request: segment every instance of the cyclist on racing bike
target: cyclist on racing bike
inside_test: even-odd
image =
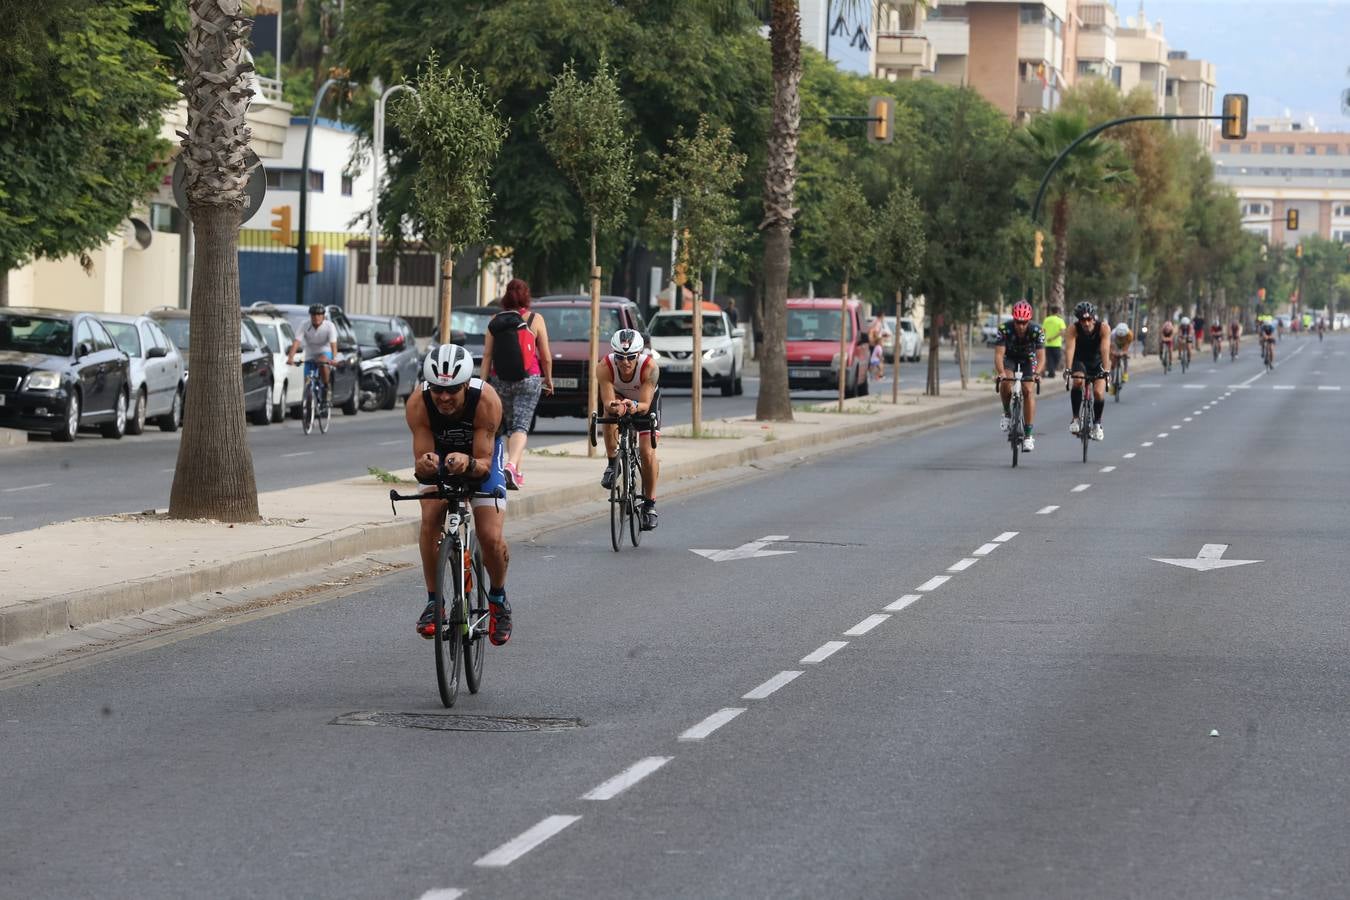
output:
[[[1275,324],[1270,321],[1266,321],[1261,324],[1259,335],[1260,343],[1263,349],[1268,349],[1271,364],[1273,365],[1275,357],[1277,334],[1277,328]]]
[[[1004,408],[999,427],[1006,433],[1010,425],[1010,407],[1013,385],[1011,380],[1016,369],[1020,368],[1024,377],[1021,386],[1024,404],[1024,435],[1021,448],[1026,452],[1034,451],[1033,425],[1035,414],[1035,396],[1032,389],[1037,373],[1044,366],[1046,354],[1044,333],[1040,325],[1032,322],[1033,310],[1028,302],[1020,301],[1013,305],[1011,321],[1003,323],[998,329],[994,355],[994,369],[1003,379],[998,386]]]
[[[421,484],[434,485],[444,473],[452,485],[461,485],[493,497],[471,499],[474,526],[489,580],[489,639],[497,647],[508,642],[512,629],[511,609],[504,590],[510,553],[502,532],[506,492],[503,440],[498,435],[503,408],[496,390],[471,374],[475,366],[471,354],[461,346],[447,344],[431,348],[423,364],[423,386],[407,398],[405,419],[412,434],[416,478]],[[428,498],[421,501],[422,517],[419,540],[428,604],[417,624],[417,632],[425,638],[435,637],[435,596],[439,546],[450,502]]]
[[[1175,328],[1171,320],[1165,320],[1161,326],[1160,337],[1160,356],[1166,350],[1171,350],[1173,345]]]
[[[327,404],[331,377],[330,368],[336,358],[338,332],[334,323],[326,320],[326,307],[320,304],[309,306],[309,320],[299,329],[287,354],[287,365],[293,365],[295,352],[303,345],[305,350],[304,361],[304,377],[306,382],[316,370],[321,374],[323,403]]]
[[[1134,334],[1125,322],[1121,322],[1113,329],[1110,350],[1110,361],[1113,368],[1118,360],[1122,363],[1122,383],[1127,382],[1129,375],[1128,370],[1129,350],[1134,340]]]
[[[1217,320],[1210,325],[1209,333],[1210,341],[1217,347],[1221,348],[1223,335],[1223,329],[1221,324]]]
[[[1194,337],[1191,320],[1186,316],[1182,316],[1179,323],[1178,333],[1177,337],[1183,347],[1190,351],[1191,347],[1194,343]]]
[[[641,334],[631,329],[619,329],[611,339],[611,353],[602,358],[597,377],[602,414],[610,416],[632,414],[652,417],[651,429],[638,432],[643,485],[642,530],[651,530],[657,527],[655,498],[659,469],[653,436],[659,437],[660,412],[659,369],[654,357],[646,348]],[[612,487],[618,471],[616,457],[618,442],[617,426],[607,425],[603,427],[608,462],[600,483],[607,490]]]
[[[1228,334],[1228,339],[1230,342],[1230,352],[1236,353],[1242,331],[1241,322],[1236,319],[1229,323]]]
[[[1102,420],[1105,406],[1105,380],[1107,375],[1102,364],[1109,356],[1110,330],[1097,320],[1094,307],[1090,302],[1082,301],[1074,309],[1075,322],[1066,331],[1065,355],[1066,375],[1072,373],[1072,388],[1071,392],[1072,418],[1070,432],[1076,435],[1080,429],[1078,414],[1082,401],[1085,380],[1091,380],[1094,400],[1094,418],[1096,423],[1090,436],[1094,440],[1104,440]]]

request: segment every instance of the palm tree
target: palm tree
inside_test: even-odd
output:
[[[1054,243],[1050,287],[1047,305],[1064,308],[1064,289],[1069,245],[1070,197],[1095,195],[1133,179],[1132,169],[1118,143],[1094,138],[1078,146],[1064,161],[1053,175],[1052,234]],[[1067,147],[1091,126],[1086,117],[1073,113],[1058,111],[1039,116],[1017,134],[1019,140],[1034,156],[1038,172],[1044,172]]]
[[[251,20],[242,15],[242,0],[189,0],[189,30],[183,47],[188,123],[182,144],[189,212],[193,224],[196,252],[191,301],[192,364],[190,390],[170,502],[170,515],[175,518],[212,518],[233,523],[258,519],[256,484],[246,433],[240,361],[240,295],[238,261],[238,234],[251,168],[248,156],[250,131],[244,118],[251,94],[245,79],[253,67],[245,51]]]

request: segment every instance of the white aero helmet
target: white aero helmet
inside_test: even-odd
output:
[[[613,352],[619,357],[631,359],[636,358],[645,348],[645,343],[641,334],[633,329],[624,328],[615,332],[611,339],[610,344]]]
[[[1114,329],[1114,334],[1118,337],[1122,337],[1128,333],[1129,329],[1126,323],[1120,322]]]
[[[430,385],[441,387],[454,387],[468,382],[472,375],[474,367],[472,356],[464,347],[452,344],[443,344],[430,349],[423,364],[423,378]]]
[[[1186,326],[1191,324],[1191,319],[1186,316],[1182,316],[1180,320],[1180,325]]]

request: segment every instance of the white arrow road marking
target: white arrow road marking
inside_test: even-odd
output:
[[[792,554],[796,552],[792,550],[768,550],[762,549],[771,543],[788,540],[789,535],[767,535],[755,541],[748,542],[736,548],[718,550],[714,549],[691,549],[691,551],[715,562],[739,560],[753,558]]]
[[[1150,558],[1155,561],[1171,565],[1193,569],[1197,571],[1204,571],[1263,562],[1263,560],[1226,560],[1221,558],[1230,545],[1224,544],[1204,544],[1195,559],[1161,558]]]
[[[691,741],[702,740],[744,712],[746,708],[724,708],[706,718],[679,735],[678,739],[682,741]]]
[[[481,867],[505,867],[571,825],[580,820],[581,816],[553,815],[544,819],[531,828],[479,859],[474,864]]]
[[[787,670],[779,673],[762,684],[743,695],[742,699],[749,700],[756,700],[765,699],[784,686],[803,674],[801,670]]]
[[[582,796],[582,800],[608,800],[613,798],[671,761],[674,757],[664,756],[656,756],[643,759],[631,766],[623,772],[605,781]]]

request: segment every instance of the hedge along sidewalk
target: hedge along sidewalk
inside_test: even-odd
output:
[[[420,513],[415,504],[401,504],[397,518],[391,513],[388,490],[415,491],[415,484],[390,484],[366,477],[259,494],[262,522],[235,526],[209,521],[172,521],[162,514],[128,514],[74,520],[7,535],[0,553],[0,646],[56,635],[109,619],[186,601],[195,595],[266,582],[374,552],[415,544]],[[897,406],[884,397],[847,400],[847,413],[831,412],[833,401],[800,405],[793,423],[761,423],[750,418],[709,421],[704,438],[690,439],[687,426],[670,429],[661,439],[662,497],[697,488],[697,476],[786,453],[801,453],[891,429],[932,423],[994,405],[996,396],[987,384],[963,392],[953,383],[941,397],[928,398],[906,390]],[[598,482],[604,457],[587,458],[585,439],[551,447],[526,457],[526,488],[508,495],[508,515],[514,518],[552,512],[604,497]],[[395,474],[411,480],[411,468]]]

